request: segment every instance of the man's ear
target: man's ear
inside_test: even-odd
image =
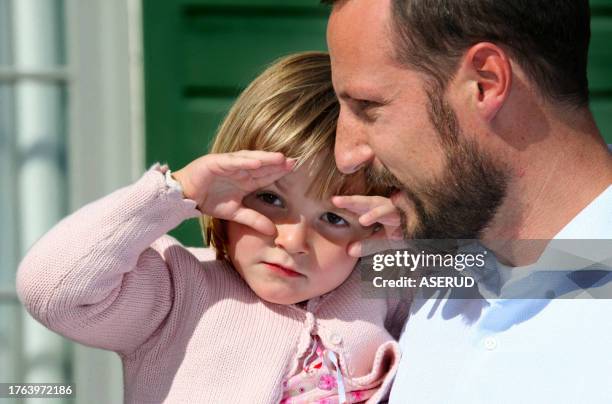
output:
[[[467,80],[469,94],[469,98],[484,120],[491,121],[503,105],[509,94],[512,82],[512,66],[505,50],[492,43],[480,42],[469,48],[465,54],[458,72]]]

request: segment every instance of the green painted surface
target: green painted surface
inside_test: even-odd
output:
[[[599,128],[609,144],[612,144],[612,0],[600,0],[592,3],[598,3],[598,7],[593,7],[591,23],[592,36],[589,52],[589,62],[588,66],[589,84],[591,94],[591,107]]]
[[[319,5],[317,0],[177,0],[151,1],[145,0],[143,4],[145,64],[146,116],[147,133],[146,156],[149,165],[156,161],[167,162],[174,171],[206,152],[217,127],[239,92],[270,63],[280,56],[299,51],[326,49],[325,35],[328,7]],[[171,233],[187,245],[201,245],[202,241],[197,220],[191,220],[184,223]]]
[[[326,49],[325,32],[328,7],[319,5],[317,0],[143,0],[147,142],[146,153],[148,165],[158,161],[167,162],[175,171],[206,152],[217,127],[236,96],[264,67],[280,56],[297,51]],[[591,91],[591,106],[597,122],[608,143],[612,143],[612,0],[592,0],[592,39],[589,55],[589,79]],[[202,245],[198,222],[192,219],[170,233],[188,245]]]

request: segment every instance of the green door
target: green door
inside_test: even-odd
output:
[[[278,57],[298,51],[326,49],[325,32],[329,7],[319,5],[317,0],[173,0],[153,1],[143,0],[146,97],[146,158],[149,165],[156,161],[167,162],[172,169],[177,170],[206,151],[218,125],[239,92],[267,65]],[[202,241],[197,220],[189,220],[171,233],[187,245],[201,245]]]
[[[218,124],[239,92],[268,64],[279,56],[298,51],[326,49],[325,34],[328,7],[320,5],[318,0],[143,0],[146,108],[146,158],[149,165],[156,161],[167,162],[172,169],[177,170],[206,151]],[[589,74],[592,97],[592,108],[598,123],[608,142],[612,142],[612,0],[592,0],[592,45],[590,51]],[[202,245],[202,240],[196,220],[190,220],[171,233],[186,245]]]

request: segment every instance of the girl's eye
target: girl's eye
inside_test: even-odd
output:
[[[349,224],[346,220],[332,212],[327,212],[323,214],[322,219],[326,222],[327,222],[335,226],[346,227],[344,226],[349,226]]]
[[[279,197],[274,194],[267,192],[261,192],[256,195],[257,199],[261,200],[263,202],[270,205],[280,207],[284,207],[284,203],[283,202]]]

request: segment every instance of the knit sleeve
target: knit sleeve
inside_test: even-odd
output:
[[[57,224],[32,247],[20,264],[17,275],[17,293],[30,314],[47,327],[67,337],[87,345],[124,353],[131,352],[143,343],[162,325],[172,306],[174,293],[165,251],[156,240],[185,220],[200,215],[193,200],[183,199],[180,192],[167,186],[164,177],[165,168],[155,165],[136,182],[80,209]]]

